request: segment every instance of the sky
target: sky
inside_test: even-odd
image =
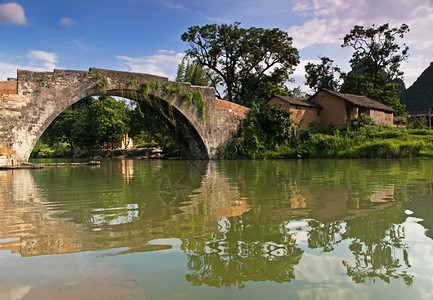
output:
[[[295,81],[291,86],[299,86],[305,91],[310,90],[305,85],[304,65],[309,62],[318,63],[320,56],[328,56],[344,71],[348,71],[352,50],[341,47],[343,37],[356,25],[372,26],[388,23],[395,28],[404,23],[409,25],[410,31],[399,43],[409,45],[409,60],[402,63],[405,84],[408,88],[433,60],[433,0],[223,0],[36,0],[8,1],[0,0],[0,81],[16,75],[17,68],[37,71],[59,69],[86,70],[93,67],[165,76],[174,81],[177,67],[189,46],[179,38],[190,26],[241,22],[242,27],[278,28],[289,33],[293,40],[293,45],[298,49],[301,61],[292,77]]]

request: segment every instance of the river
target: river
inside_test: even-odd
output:
[[[433,160],[408,159],[394,160],[311,160],[209,161],[124,160],[103,160],[100,166],[50,167],[41,170],[0,170],[0,299],[286,299],[433,299]]]

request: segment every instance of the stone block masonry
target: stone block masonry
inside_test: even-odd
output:
[[[18,69],[16,81],[12,79],[0,86],[6,93],[0,94],[0,107],[2,111],[0,118],[0,149],[8,149],[15,161],[22,162],[27,161],[34,146],[41,135],[54,119],[69,106],[85,97],[102,95],[123,97],[136,101],[144,101],[152,109],[163,116],[172,127],[179,140],[185,159],[213,159],[217,158],[216,148],[221,145],[227,145],[233,136],[233,132],[239,128],[240,121],[248,116],[248,109],[232,103],[215,99],[215,92],[213,88],[194,86],[188,83],[172,83],[167,78],[146,74],[97,69],[89,69],[89,71],[59,70],[52,72],[38,72]],[[139,87],[146,82],[159,82],[162,86],[170,84],[181,84],[183,93],[197,91],[202,94],[205,105],[204,119],[199,108],[195,105],[186,105],[179,94],[170,100],[162,90],[154,91],[149,91],[149,96],[144,96]],[[94,83],[103,82],[99,87]]]

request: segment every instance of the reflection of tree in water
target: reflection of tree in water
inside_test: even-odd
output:
[[[327,223],[323,223],[317,220],[309,220],[308,225],[312,228],[308,233],[308,244],[309,248],[313,249],[318,248],[323,248],[323,252],[330,252],[334,250],[334,246],[340,243],[341,241],[342,221],[338,221]]]
[[[204,237],[192,239],[184,239],[183,248],[188,258],[188,269],[192,272],[186,275],[186,279],[196,286],[207,285],[217,287],[228,287],[234,285],[242,289],[247,281],[271,281],[280,283],[289,282],[295,278],[294,269],[302,257],[303,251],[296,246],[296,241],[292,235],[287,229],[271,224],[247,222],[246,218],[238,217],[227,219],[223,227],[220,232]]]
[[[374,282],[376,278],[388,283],[393,279],[397,279],[401,278],[407,285],[411,285],[413,281],[413,275],[408,274],[406,270],[402,270],[402,268],[409,268],[407,245],[402,243],[404,236],[403,228],[399,225],[392,225],[389,231],[389,236],[376,242],[364,242],[358,239],[353,240],[349,248],[355,258],[354,264],[346,260],[343,263],[347,270],[348,276],[352,277],[352,280],[357,283],[363,283],[370,279]],[[404,262],[405,267],[402,264],[402,259]]]
[[[364,283],[371,279],[374,283],[376,279],[389,283],[393,279],[402,279],[407,285],[411,285],[413,281],[413,276],[406,271],[410,268],[407,246],[403,241],[404,237],[404,227],[392,223],[400,223],[395,219],[399,214],[393,214],[388,211],[375,212],[366,217],[353,219],[346,222],[340,221],[325,223],[315,220],[311,220],[307,223],[310,227],[308,234],[308,244],[309,248],[322,248],[324,252],[328,252],[333,251],[335,246],[344,240],[351,241],[349,248],[354,257],[354,261],[348,260],[343,260],[343,264],[347,270],[347,275],[351,277],[354,282],[359,283]]]
[[[194,187],[192,187],[191,180],[184,172],[178,172],[164,175],[159,186],[159,194],[161,201],[165,204],[170,207],[179,207],[183,203],[189,201],[189,197]]]

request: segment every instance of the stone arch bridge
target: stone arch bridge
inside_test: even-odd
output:
[[[225,147],[230,141],[234,133],[239,127],[241,120],[247,117],[249,109],[242,106],[215,98],[214,88],[195,86],[188,83],[174,83],[163,77],[145,74],[98,69],[90,69],[86,71],[60,70],[56,69],[52,72],[39,72],[24,70],[17,70],[17,79],[9,79],[0,83],[0,154],[8,154],[14,162],[27,162],[31,152],[38,139],[54,119],[69,106],[85,97],[102,95],[113,96],[119,96],[137,101],[144,101],[157,113],[163,115],[177,136],[181,146],[183,154],[186,159],[217,159],[216,147],[220,146]],[[193,103],[189,104],[185,99],[190,99],[198,95],[200,92],[204,103],[203,109]]]

